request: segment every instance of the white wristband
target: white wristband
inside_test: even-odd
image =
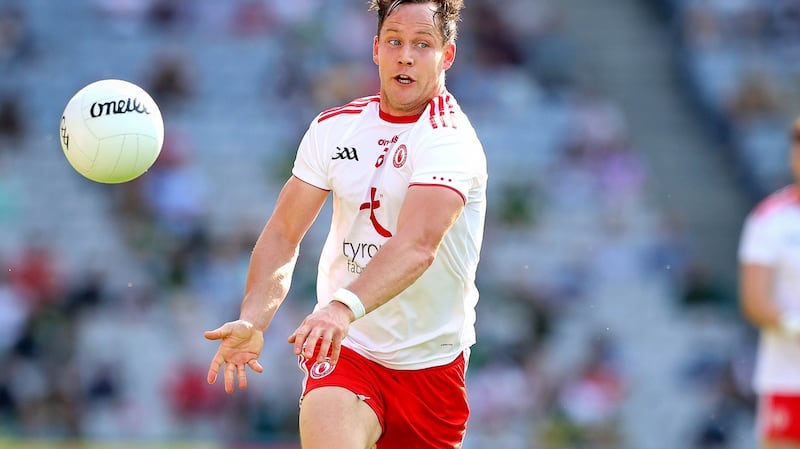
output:
[[[793,313],[782,316],[780,322],[780,328],[783,333],[788,336],[792,337],[796,337],[800,336],[800,316],[796,313]]]
[[[354,293],[344,288],[340,288],[334,292],[332,300],[340,302],[344,304],[349,308],[350,308],[354,315],[356,320],[363,317],[366,313],[365,307],[358,296]]]

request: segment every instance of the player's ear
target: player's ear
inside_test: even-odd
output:
[[[443,61],[443,70],[447,70],[452,67],[455,59],[456,53],[456,45],[453,41],[453,43],[447,44],[445,49]]]
[[[378,65],[379,61],[378,56],[378,35],[374,36],[373,45],[373,60],[376,65]]]

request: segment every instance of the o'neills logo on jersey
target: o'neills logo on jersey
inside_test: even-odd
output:
[[[394,152],[393,160],[393,164],[395,168],[399,168],[403,167],[406,162],[407,158],[407,147],[402,143]]]
[[[335,366],[330,363],[327,358],[324,362],[315,362],[310,369],[309,372],[310,377],[314,379],[319,379],[324,377],[330,374],[335,370]]]
[[[381,245],[370,243],[360,243],[344,241],[342,246],[343,250],[343,255],[347,261],[347,268],[350,273],[356,274],[360,274],[364,268],[380,249]]]
[[[115,101],[103,102],[104,103],[94,102],[91,106],[89,111],[91,118],[96,118],[102,116],[114,114],[122,114],[134,112],[144,114],[150,114],[150,113],[144,104],[140,103],[138,99],[134,98],[128,98]]]

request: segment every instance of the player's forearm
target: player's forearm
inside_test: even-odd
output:
[[[768,266],[753,264],[742,264],[740,268],[740,305],[743,316],[755,326],[766,329],[779,327],[783,318],[783,313],[773,299],[773,269]]]
[[[240,319],[250,322],[262,331],[267,328],[289,290],[298,252],[298,247],[280,239],[262,235],[256,245],[252,254],[245,288],[245,292],[240,311]]]
[[[358,296],[364,305],[367,313],[379,307],[396,296],[417,280],[432,264],[436,255],[437,247],[394,238],[386,242],[356,280],[346,287]]]
[[[743,316],[754,325],[760,328],[776,328],[780,326],[781,316],[780,311],[774,306],[769,298],[763,297],[743,297],[741,305]]]

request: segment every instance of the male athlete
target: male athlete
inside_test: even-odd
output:
[[[760,203],[746,219],[739,247],[741,304],[745,317],[761,330],[754,382],[755,390],[759,398],[757,417],[757,432],[761,449],[800,449],[800,118],[793,122],[789,160],[795,183],[775,192]]]
[[[487,174],[484,152],[471,124],[445,86],[445,73],[455,61],[457,24],[464,0],[372,0],[371,7],[378,14],[378,33],[373,42],[373,58],[378,67],[381,93],[320,113],[310,125],[299,146],[292,174],[282,191],[253,251],[239,319],[204,334],[221,343],[209,367],[208,382],[213,383],[223,365],[225,391],[233,392],[235,377],[241,389],[247,386],[245,366],[262,373],[258,360],[263,344],[263,334],[288,291],[300,243],[332,191],[333,213],[331,228],[320,258],[317,285],[318,304],[288,339],[293,346],[305,375],[300,410],[300,436],[303,449],[356,449],[461,448],[469,412],[464,380],[469,348],[475,341],[474,320],[478,293],[474,284],[484,225]]]

